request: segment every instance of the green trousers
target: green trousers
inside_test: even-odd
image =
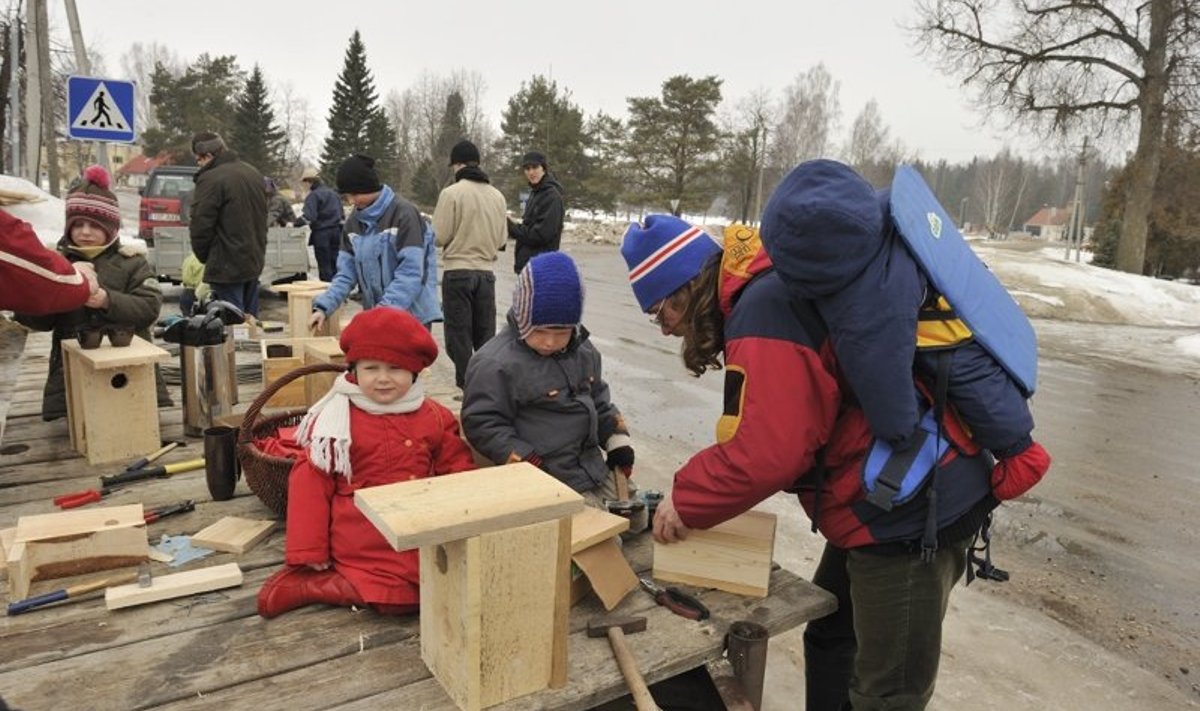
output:
[[[941,651],[942,625],[951,590],[964,573],[969,539],[941,547],[931,562],[922,562],[919,551],[889,554],[872,553],[865,549],[839,549],[827,543],[812,582],[837,596],[839,608],[835,613],[809,623],[804,634],[807,711],[919,711],[925,708],[933,693]]]

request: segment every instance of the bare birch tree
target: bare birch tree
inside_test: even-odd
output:
[[[1137,273],[1144,272],[1148,221],[1161,160],[1165,111],[1169,106],[1195,114],[1200,83],[1200,0],[1012,0],[1003,4],[992,0],[923,0],[919,3],[917,32],[927,52],[939,58],[946,73],[962,77],[964,84],[974,87],[985,105],[1025,119],[1048,133],[1087,129],[1098,133],[1135,124],[1137,130],[1136,149],[1129,164],[1130,179],[1124,202],[1121,234],[1116,263],[1119,270]]]
[[[796,77],[792,83],[784,89],[778,110],[779,121],[772,127],[771,161],[783,174],[801,161],[830,155],[834,148],[833,136],[840,122],[840,83],[834,79],[824,64],[819,63]]]

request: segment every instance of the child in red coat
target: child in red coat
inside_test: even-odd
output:
[[[427,329],[405,310],[382,306],[359,313],[341,335],[340,344],[350,368],[335,381],[329,393],[311,407],[297,429],[297,440],[307,450],[290,471],[285,556],[286,567],[266,580],[258,596],[258,614],[268,618],[312,603],[370,606],[382,614],[407,614],[417,611],[419,603],[418,553],[414,550],[396,552],[355,506],[353,493],[362,488],[474,469],[473,457],[460,435],[457,420],[449,410],[426,396],[415,375],[435,361],[438,349]]]

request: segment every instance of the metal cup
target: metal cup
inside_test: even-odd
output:
[[[224,501],[233,498],[240,470],[236,455],[236,440],[238,432],[237,428],[225,426],[216,426],[203,430],[204,442],[206,481],[211,496],[214,501]]]

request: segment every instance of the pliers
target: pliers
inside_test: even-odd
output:
[[[110,487],[103,487],[100,489],[89,489],[65,494],[54,498],[53,503],[61,509],[69,509],[100,501],[114,490]]]
[[[657,604],[664,606],[674,613],[688,619],[700,621],[708,618],[710,613],[706,606],[694,597],[674,587],[665,588],[644,577],[639,577],[639,581],[643,588],[653,596]]]
[[[158,507],[145,512],[144,519],[147,524],[152,523],[168,516],[190,512],[195,509],[195,504],[194,500],[188,500],[175,504]]]

